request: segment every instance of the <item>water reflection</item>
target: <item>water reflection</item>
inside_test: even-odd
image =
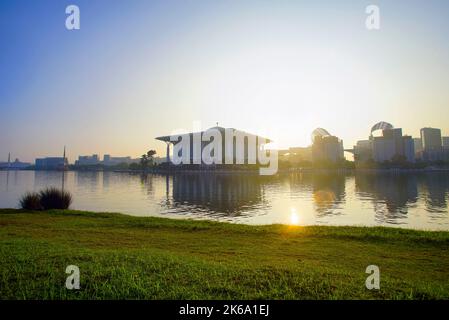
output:
[[[373,207],[378,221],[396,224],[403,223],[410,210],[419,206],[419,201],[424,199],[424,208],[426,212],[441,213],[447,215],[447,196],[449,188],[448,174],[434,173],[427,173],[425,174],[364,174],[355,176],[356,188],[356,192],[361,199],[368,199],[373,203]]]
[[[417,188],[417,181],[416,176],[412,175],[399,174],[361,174],[355,176],[356,191],[362,199],[371,199],[376,216],[376,220],[380,222],[397,223],[401,223],[401,219],[406,215],[411,204],[416,203],[418,195]]]
[[[346,177],[341,174],[336,174],[332,175],[313,175],[312,181],[313,187],[313,197],[318,217],[321,216],[340,213],[341,204],[344,203],[345,197],[345,181]]]
[[[426,208],[431,212],[443,212],[447,211],[447,195],[449,188],[449,176],[444,174],[435,174],[431,175],[425,175],[418,178],[419,183],[422,187],[422,192],[425,196]]]
[[[100,181],[104,180],[104,176],[109,174],[107,171],[106,173],[100,172],[91,171],[88,171],[84,172],[75,172],[75,178],[76,184],[78,188],[84,188],[86,192],[94,192],[98,189],[100,185]],[[99,176],[103,175],[103,179]]]
[[[245,215],[247,210],[259,207],[263,204],[268,207],[268,203],[264,202],[261,180],[258,176],[211,175],[196,175],[180,174],[172,177],[172,201],[167,204],[173,209],[185,209],[182,211],[186,211],[196,210],[214,215],[220,215],[230,217]]]
[[[353,175],[296,173],[265,177],[245,175],[195,174],[160,175],[149,174],[145,175],[110,172],[65,172],[65,188],[73,193],[74,199],[73,208],[82,210],[123,212],[135,215],[161,215],[173,217],[198,217],[254,224],[286,223],[293,224],[400,225],[414,228],[449,229],[448,199],[449,191],[449,173],[359,174]],[[17,207],[21,195],[27,191],[37,191],[49,186],[60,187],[62,179],[61,172],[32,171],[0,171],[0,207]]]

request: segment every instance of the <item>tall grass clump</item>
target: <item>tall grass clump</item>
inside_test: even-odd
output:
[[[40,196],[38,193],[34,192],[28,192],[24,194],[20,200],[20,206],[22,209],[33,210],[41,210],[42,208],[40,200]]]
[[[60,190],[56,188],[52,187],[51,188],[47,188],[39,192],[40,200],[40,204],[44,210],[55,209],[68,209],[72,202],[72,195],[67,191]]]

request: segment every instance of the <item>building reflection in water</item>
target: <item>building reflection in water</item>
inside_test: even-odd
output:
[[[169,208],[179,213],[192,213],[190,212],[204,213],[211,216],[233,217],[242,216],[250,213],[255,214],[261,213],[256,209],[262,206],[269,206],[264,200],[262,188],[262,182],[263,178],[256,176],[251,176],[247,175],[243,176],[219,174],[206,174],[202,175],[194,174],[178,174],[170,177],[172,185],[171,199],[167,196],[169,195],[170,181],[166,176],[167,199],[164,204]]]
[[[75,179],[77,187],[79,190],[83,190],[85,192],[94,192],[100,188],[100,181],[103,181],[104,172],[92,171],[79,172],[75,171]]]
[[[421,175],[418,179],[420,186],[423,186],[419,189],[425,196],[425,203],[426,207],[429,212],[443,213],[447,213],[447,195],[449,191],[449,174],[433,173],[431,174]]]
[[[401,219],[405,218],[408,210],[408,206],[416,202],[418,197],[416,177],[412,175],[398,174],[379,173],[375,174],[357,174],[355,178],[356,184],[356,193],[362,198],[368,198],[373,202],[373,206],[375,213],[376,222],[401,223]]]
[[[191,174],[183,173],[171,175],[150,174],[146,175],[109,172],[67,172],[67,189],[74,194],[74,208],[90,210],[105,210],[136,213],[163,214],[222,219],[227,221],[269,223],[318,224],[323,223],[334,224],[371,224],[375,222],[382,224],[414,224],[414,226],[430,226],[449,223],[448,205],[449,183],[449,173],[358,173],[354,175],[337,174],[295,173],[264,177],[244,174],[240,175],[212,174]],[[15,206],[22,192],[39,189],[49,186],[61,187],[61,171],[35,171],[33,172],[6,172],[1,175],[2,193],[0,199],[9,206]]]
[[[315,210],[316,216],[321,217],[329,215],[337,215],[341,213],[342,204],[345,202],[345,181],[348,175],[337,173],[298,173],[287,175],[285,179],[290,188],[292,198],[294,199],[299,195],[304,198],[304,194],[308,194],[312,198]]]
[[[342,174],[335,174],[331,175],[326,174],[326,175],[312,175],[313,197],[316,210],[318,217],[330,215],[340,214],[341,205],[345,200],[345,183],[346,177]]]
[[[34,171],[34,185],[36,190],[39,190],[44,187],[51,187],[49,186],[60,188],[62,183],[62,176],[63,172],[61,171],[41,171],[37,170],[39,171]]]
[[[351,201],[370,202],[375,214],[375,220],[380,223],[400,224],[406,218],[411,207],[416,207],[418,201],[425,202],[426,212],[443,212],[447,215],[447,197],[449,186],[449,180],[447,175],[412,174],[359,174],[355,175],[335,174],[303,174],[299,173],[269,177],[207,174],[203,175],[193,174],[179,174],[171,176],[164,176],[165,196],[161,204],[165,208],[171,213],[226,217],[249,217],[266,213],[274,201],[285,201],[287,207],[286,191],[288,192],[291,202],[299,204],[304,199],[312,201],[314,207],[313,211],[316,218],[330,217],[348,213],[346,182],[351,186],[350,197]],[[145,185],[152,189],[152,184],[148,177],[143,180]],[[356,188],[353,195],[352,187]]]
[[[355,178],[356,180],[356,191],[359,197],[363,199],[370,199],[373,203],[376,216],[376,221],[380,222],[397,223],[401,223],[401,219],[405,218],[411,207],[416,206],[418,201],[425,199],[425,207],[427,212],[436,212],[447,213],[447,201],[446,199],[449,187],[448,174],[430,173],[403,173],[395,174],[387,173],[381,174],[377,173],[375,174],[357,174]]]

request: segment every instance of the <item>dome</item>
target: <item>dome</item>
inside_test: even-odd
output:
[[[316,137],[319,136],[321,137],[326,136],[330,136],[331,134],[326,130],[322,128],[318,128],[313,131],[311,136],[312,140],[312,144],[313,143]]]
[[[382,121],[377,123],[371,128],[371,134],[375,131],[379,130],[392,129],[394,128],[393,125],[387,122]]]

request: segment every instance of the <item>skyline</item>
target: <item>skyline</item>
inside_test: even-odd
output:
[[[140,155],[135,157],[121,154],[117,155],[111,155],[110,153],[98,154],[100,153],[80,154],[72,156],[66,155],[67,147],[68,146],[64,145],[63,152],[64,156],[70,164],[70,162],[74,163],[82,157],[97,156],[100,161],[102,155],[104,158],[109,157],[113,157],[120,158],[127,157],[133,160],[140,159]],[[351,147],[344,147],[345,159],[350,161],[354,161],[354,157],[353,152],[356,147],[357,142],[363,142],[368,140],[361,138]],[[424,129],[432,129],[439,130],[441,134],[441,143],[444,147],[444,139],[449,139],[449,136],[446,136],[442,133],[440,128],[432,128],[427,126],[420,129],[421,132]],[[4,163],[8,162],[11,157],[11,162],[15,160],[20,160],[20,162],[24,162],[20,159],[16,157],[9,152],[8,155],[8,161],[3,161],[0,157],[0,163]],[[282,151],[288,150],[290,148],[305,147],[312,147],[312,142],[307,145],[301,146],[290,146],[283,149],[276,149]],[[163,154],[157,154],[156,152],[155,158],[165,159],[167,155]],[[59,157],[60,155],[44,155],[40,157],[40,159],[44,158]],[[189,132],[178,132],[174,135],[181,134],[189,134]],[[413,136],[408,136],[414,139],[416,138],[422,140],[422,136],[415,137]],[[377,137],[380,135],[378,133],[374,135],[372,130],[370,135]],[[323,130],[323,128],[316,128],[311,135],[313,136],[314,132],[318,130]],[[376,124],[376,126],[386,122],[381,121]],[[32,162],[39,158],[31,159]],[[392,127],[395,129],[404,129],[400,128]],[[172,147],[170,150],[170,154],[172,154]],[[158,137],[154,138],[161,141]],[[368,139],[372,139],[369,136]],[[270,143],[266,144],[270,146]],[[349,151],[351,148],[353,151]],[[24,161],[29,163],[30,161]],[[327,131],[324,129],[325,133]],[[334,134],[329,134],[332,136]]]
[[[323,127],[343,140],[345,147],[352,147],[356,141],[367,138],[371,124],[384,120],[404,129],[404,133],[418,138],[420,127],[441,128],[443,135],[449,135],[449,91],[447,87],[449,80],[449,45],[445,39],[449,24],[446,18],[449,6],[444,0],[422,3],[373,1],[381,9],[381,30],[369,32],[364,26],[368,1],[343,1],[337,6],[329,0],[314,4],[287,1],[209,2],[195,1],[133,2],[124,4],[116,1],[75,1],[81,12],[81,30],[69,31],[64,28],[66,3],[5,1],[0,4],[0,38],[6,44],[0,53],[0,161],[10,153],[24,162],[43,156],[60,155],[63,145],[67,145],[71,162],[78,155],[95,153],[137,157],[149,149],[156,149],[160,157],[164,153],[165,145],[156,141],[154,137],[171,133],[175,129],[191,130],[193,121],[201,121],[204,130],[219,122],[220,126],[237,128],[272,138],[279,148],[308,145],[313,128]]]

